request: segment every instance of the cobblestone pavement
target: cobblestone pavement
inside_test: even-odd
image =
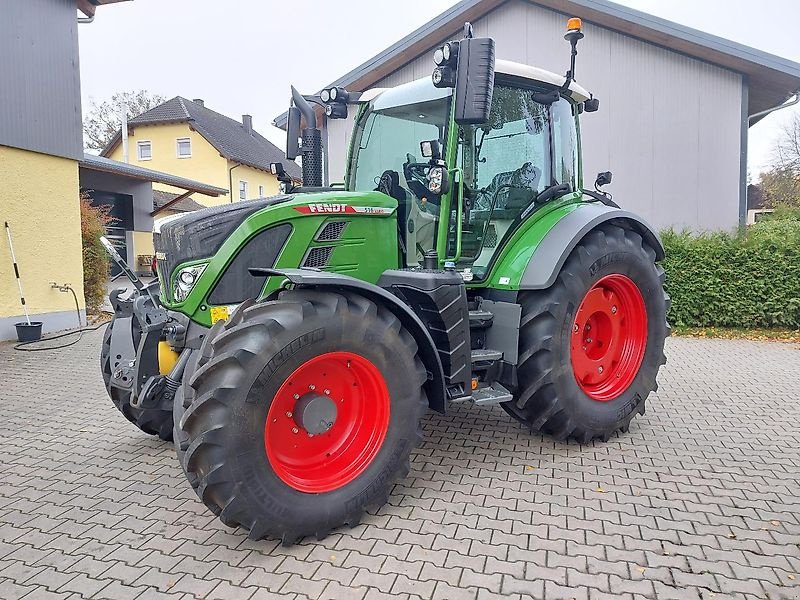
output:
[[[70,598],[308,598],[367,599],[612,598],[800,598],[800,351],[796,346],[772,343],[679,339],[668,340],[669,361],[646,416],[635,421],[631,431],[606,443],[566,444],[529,434],[497,408],[459,408],[445,417],[432,414],[425,421],[425,444],[415,453],[410,476],[396,485],[389,504],[355,528],[286,548],[274,542],[249,542],[241,531],[230,531],[204,509],[184,479],[170,446],[139,432],[111,407],[100,380],[97,357],[102,332],[95,332],[70,349],[25,355],[0,345],[0,599]]]

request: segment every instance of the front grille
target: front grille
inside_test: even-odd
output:
[[[347,224],[347,221],[332,221],[324,225],[315,238],[316,241],[337,241],[341,238]]]
[[[309,250],[303,262],[302,266],[312,268],[322,268],[328,265],[332,253],[335,247],[330,246],[326,246],[324,247],[316,247]]]

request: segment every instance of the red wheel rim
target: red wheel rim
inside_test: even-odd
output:
[[[329,492],[345,485],[361,475],[378,453],[388,430],[390,410],[389,394],[383,376],[374,364],[360,355],[348,352],[332,352],[315,357],[299,367],[287,378],[278,391],[269,409],[265,426],[265,448],[268,459],[275,473],[284,483],[302,492],[315,493]],[[329,410],[335,405],[335,417],[327,422],[328,430],[319,432],[318,419],[309,424],[308,407],[312,400],[319,410]],[[321,413],[312,413],[314,418]]]
[[[572,328],[570,345],[572,367],[577,383],[590,398],[599,401],[609,401],[615,399],[629,387],[635,378],[643,360],[647,344],[647,313],[643,297],[637,285],[627,276],[620,274],[612,274],[602,278],[588,291],[579,305]]]

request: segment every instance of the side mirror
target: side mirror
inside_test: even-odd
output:
[[[297,107],[291,106],[288,111],[287,130],[287,141],[286,156],[288,160],[295,160],[300,153],[299,143],[301,120],[301,112]]]
[[[597,112],[599,109],[599,100],[595,98],[590,98],[584,102],[584,110],[587,112]]]
[[[595,183],[595,188],[599,188],[606,185],[610,184],[612,181],[612,172],[609,171],[605,172],[600,172],[597,176]]]
[[[448,193],[450,186],[449,174],[445,166],[432,166],[429,170],[427,176],[427,187],[430,192],[435,195],[440,196]]]
[[[456,93],[454,121],[460,125],[481,124],[489,121],[493,92],[495,65],[495,41],[491,38],[469,38],[460,41],[455,94]]]
[[[274,162],[270,164],[270,172],[277,177],[280,178],[280,176],[285,175],[285,168],[281,162]]]

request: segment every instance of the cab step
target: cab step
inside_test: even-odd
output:
[[[494,315],[492,312],[484,310],[478,309],[469,311],[469,319],[470,329],[486,329],[492,326]]]
[[[503,353],[499,351],[490,349],[475,349],[471,351],[471,359],[473,366],[477,363],[484,363],[497,361],[502,359]]]
[[[511,392],[497,382],[495,382],[487,387],[476,389],[472,394],[472,399],[475,405],[481,406],[494,405],[509,401],[513,399]]]

